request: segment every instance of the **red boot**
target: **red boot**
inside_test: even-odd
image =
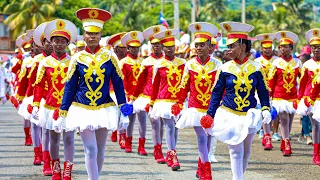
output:
[[[272,150],[273,146],[272,143],[272,139],[270,134],[266,134],[263,139],[264,139],[265,143],[264,146],[264,150]]]
[[[34,160],[33,164],[36,165],[41,165],[42,160],[41,159],[41,155],[42,153],[40,147],[34,147]]]
[[[117,140],[117,130],[113,132],[112,133],[110,138],[112,142],[116,142]]]
[[[64,163],[64,169],[63,176],[63,180],[71,180],[71,176],[72,172],[73,163],[72,163],[69,161],[65,162]]]
[[[285,147],[285,141],[282,139],[280,147],[280,151],[283,151]]]
[[[60,160],[58,159],[54,160],[52,160],[52,180],[61,180],[61,173]]]
[[[313,163],[316,165],[320,166],[320,157],[319,152],[320,148],[320,144],[313,144],[314,148],[313,159]]]
[[[180,169],[180,165],[177,157],[176,150],[171,150],[170,154],[171,154],[172,162],[171,169],[174,171],[178,171],[176,170]]]
[[[125,152],[127,153],[131,153],[132,151],[132,136],[130,137],[126,137],[125,148]]]
[[[292,152],[291,143],[290,145],[290,140],[289,139],[285,139],[285,146],[283,150],[283,156],[291,156]]]
[[[41,153],[40,152],[41,156],[41,161],[43,161],[42,150],[42,144],[40,144],[39,148],[40,146],[40,151]]]
[[[166,160],[165,160],[167,164],[168,167],[171,167],[173,163],[172,158],[170,152],[171,154],[171,150],[167,152],[166,156]]]
[[[44,160],[43,171],[42,169],[44,176],[50,176],[52,175],[52,171],[51,167],[50,163],[51,165],[51,160],[50,156],[49,151],[44,151],[43,154],[43,162]]]
[[[30,127],[26,127],[28,128],[24,128],[25,136],[25,146],[32,146],[32,138],[30,134]]]
[[[146,138],[139,138],[139,139],[138,154],[141,155],[142,155],[146,156],[147,154],[147,152],[145,150],[145,146],[144,148],[145,144]]]
[[[263,147],[264,146],[265,146],[266,143],[265,138],[266,135],[264,135],[261,142]]]
[[[201,165],[202,167],[203,172],[201,178],[200,176],[200,180],[212,180],[212,175],[211,166],[210,162],[207,162]]]
[[[156,160],[158,164],[164,164],[165,162],[165,161],[164,157],[162,153],[162,149],[161,144],[156,144],[158,145],[154,146],[154,154],[155,160]]]
[[[120,136],[119,139],[119,144],[121,149],[125,149],[126,135],[126,133],[121,134],[118,136]]]
[[[198,167],[196,173],[196,177],[199,178],[202,176],[202,162],[199,156],[198,161]]]

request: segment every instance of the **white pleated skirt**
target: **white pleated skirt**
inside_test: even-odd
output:
[[[274,106],[278,113],[285,112],[290,114],[294,114],[296,111],[293,106],[293,102],[292,101],[282,100],[272,100],[272,106]]]
[[[89,110],[85,108],[73,105],[71,105],[68,112],[64,125],[64,130],[67,131],[72,131],[78,128],[79,128],[80,132],[81,132],[87,129],[94,130],[96,130],[100,128],[106,128],[109,130],[113,131],[117,130],[119,121],[120,111],[117,106],[114,106],[114,105],[104,108],[97,109],[93,110]]]
[[[244,141],[250,131],[250,134],[254,129],[254,133],[261,129],[262,122],[262,118],[261,111],[253,108],[249,109],[247,113],[243,115],[239,115],[232,112],[227,108],[222,106],[217,109],[214,119],[214,125],[212,129],[213,133],[212,135],[216,137],[219,140],[227,144],[231,145],[235,145],[239,144]]]

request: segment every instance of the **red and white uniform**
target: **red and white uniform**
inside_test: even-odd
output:
[[[302,67],[302,64],[300,60],[296,58],[292,58],[291,55],[288,60],[283,57],[279,58],[273,61],[272,65],[273,65],[268,76],[269,78],[269,82],[270,94],[272,98],[272,104],[276,109],[278,113],[282,112],[286,112],[290,114],[296,113],[293,105],[293,101],[297,100],[298,96],[297,97],[298,91],[298,86],[297,81],[300,76],[300,72]]]
[[[162,118],[169,119],[175,116],[171,112],[171,106],[179,101],[179,96],[183,90],[180,86],[182,78],[183,72],[186,62],[186,60],[181,58],[175,57],[171,60],[166,56],[160,60],[155,64],[154,69],[153,75],[154,75],[153,81],[151,98],[150,105],[153,105],[153,109],[149,114],[151,118],[156,119]]]
[[[150,101],[152,93],[152,80],[154,68],[154,65],[163,57],[163,53],[158,57],[154,54],[152,53],[149,57],[143,60],[141,64],[141,73],[140,71],[139,79],[144,79],[141,81],[139,81],[138,86],[140,88],[137,88],[135,93],[134,94],[135,97],[139,97],[134,101],[133,105],[136,112],[143,111],[145,111],[145,107],[150,103]]]
[[[316,108],[317,109],[319,110],[320,106],[320,96],[319,89],[318,89],[314,87],[319,86],[320,82],[320,62],[313,59],[310,59],[303,64],[301,78],[300,77],[300,82],[298,94],[298,100],[300,100],[300,102],[298,106],[297,113],[301,115],[307,115],[305,110],[304,112],[305,106],[304,99],[306,99],[310,102],[310,99],[315,102],[313,108],[311,108],[311,112],[312,114],[316,112]]]
[[[201,118],[206,115],[209,105],[212,93],[213,85],[215,81],[216,73],[218,69],[222,64],[220,61],[215,58],[208,56],[205,62],[203,64],[198,57],[192,59],[187,62],[184,71],[181,85],[184,89],[179,98],[179,104],[182,104],[185,100],[189,91],[190,93],[188,101],[188,109],[182,111],[181,116],[176,125],[176,127],[181,129],[187,127],[201,126],[200,123]]]
[[[139,76],[140,71],[142,66],[141,65],[143,58],[137,57],[135,57],[131,56],[133,55],[127,54],[127,56],[121,60],[120,61],[120,68],[124,76],[124,80],[123,81],[127,99],[128,101],[131,99],[135,99],[138,97],[136,96],[135,95],[135,91],[138,86],[137,86],[139,81],[143,80],[145,80],[140,77]]]
[[[274,56],[273,56],[270,58],[267,57],[263,55],[261,55],[261,56],[255,59],[254,61],[259,62],[262,66],[265,71],[265,73],[268,79],[269,72],[272,68],[272,64],[274,60],[278,59],[280,57]]]
[[[34,89],[34,93],[33,106],[39,107],[41,99],[42,99],[45,92],[46,92],[45,87],[47,82],[48,89],[46,97],[46,101],[43,108],[40,108],[39,115],[39,122],[41,126],[47,129],[54,130],[52,125],[53,117],[54,110],[59,109],[61,104],[64,91],[65,80],[67,76],[68,67],[70,62],[70,57],[66,54],[62,55],[59,59],[53,52],[51,55],[43,59],[40,63],[38,69],[37,76]]]
[[[30,113],[28,113],[27,108],[28,104],[31,104],[32,102],[32,98],[27,98],[33,95],[33,88],[31,84],[30,86],[30,74],[34,59],[35,58],[30,56],[26,58],[23,61],[20,72],[18,78],[20,85],[17,90],[17,98],[21,104],[19,107],[18,112],[18,114],[22,116],[24,119],[29,120],[30,120]]]

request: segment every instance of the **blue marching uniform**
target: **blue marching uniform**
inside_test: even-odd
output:
[[[119,107],[126,103],[126,98],[123,83],[123,76],[119,68],[116,55],[112,52],[104,48],[97,47],[94,53],[91,53],[88,48],[77,53],[72,57],[67,76],[64,94],[60,110],[60,116],[66,117],[65,126],[66,131],[71,131],[79,127],[81,132],[86,129],[95,130],[99,128],[106,128],[110,130],[116,130],[118,126],[118,122],[120,111],[110,96],[110,92],[109,88],[110,80],[112,81],[117,101]]]
[[[263,110],[270,110],[268,86],[264,72],[260,63],[254,62],[253,60],[246,58],[242,64],[235,60],[230,61],[222,65],[216,76],[216,80],[213,88],[211,100],[207,114],[214,118],[213,135],[222,142],[233,145],[239,144],[244,140],[248,133],[254,129],[257,131],[261,128],[261,110],[255,109],[257,102],[255,96],[255,92],[257,91],[260,101]]]

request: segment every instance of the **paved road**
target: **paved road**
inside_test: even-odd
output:
[[[195,174],[198,154],[195,134],[192,129],[187,129],[179,131],[179,139],[177,147],[178,155],[181,165],[181,170],[174,172],[165,165],[156,164],[152,155],[153,147],[151,139],[150,123],[148,126],[146,150],[150,154],[146,157],[140,156],[136,153],[137,145],[137,130],[135,130],[133,148],[134,152],[129,154],[125,153],[119,149],[117,144],[108,140],[105,161],[101,177],[102,180],[109,179],[130,179],[149,180],[153,179],[158,180],[166,179],[175,180],[189,180],[196,179]],[[267,180],[271,179],[276,180],[292,180],[296,179],[313,180],[320,179],[320,168],[312,164],[312,147],[297,142],[297,137],[293,137],[293,157],[283,157],[279,149],[279,142],[274,143],[275,148],[271,151],[263,151],[260,141],[256,135],[253,145],[253,153],[250,160],[248,169],[245,175],[246,179],[251,180]],[[0,106],[0,179],[11,179],[48,180],[52,178],[41,175],[42,166],[32,166],[33,158],[33,146],[24,146],[22,123],[22,118],[17,115],[16,110],[8,103],[4,106]],[[231,179],[231,174],[229,156],[227,146],[219,141],[217,149],[217,158],[219,162],[212,165],[213,173],[213,178],[218,180]],[[85,180],[87,177],[84,162],[84,156],[82,142],[79,136],[75,136],[75,144],[76,148],[74,164],[73,179]],[[293,126],[293,132],[299,132],[300,126],[299,121],[296,119]],[[61,144],[61,161],[63,161],[63,147]]]

